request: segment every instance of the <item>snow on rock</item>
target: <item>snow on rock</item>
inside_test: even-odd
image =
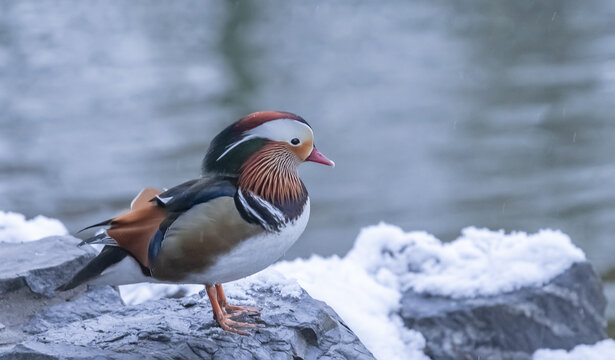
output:
[[[301,259],[277,263],[273,267],[285,275],[297,279],[310,295],[327,303],[343,318],[378,359],[425,359],[423,352],[425,340],[421,334],[406,328],[399,315],[401,293],[407,289],[458,298],[482,295],[491,295],[515,290],[522,287],[543,284],[562,273],[574,263],[585,260],[583,252],[572,244],[567,236],[558,231],[544,230],[532,235],[520,232],[506,234],[502,231],[491,231],[472,227],[464,229],[460,238],[450,243],[443,243],[431,235],[424,232],[405,232],[398,227],[382,223],[362,230],[350,252],[344,257],[333,256],[328,258],[313,255],[309,260]]]
[[[363,229],[348,257],[350,261],[362,263],[373,274],[378,275],[383,272],[389,272],[398,278],[403,289],[411,288],[415,291],[458,298],[482,295],[492,295],[515,290],[527,286],[538,286],[544,284],[570,267],[574,263],[586,260],[584,253],[572,243],[568,236],[558,231],[545,230],[529,235],[523,232],[514,232],[506,235],[503,231],[493,231],[471,227],[463,229],[461,237],[449,243],[443,243],[434,237],[424,232],[404,232],[398,227],[384,224]]]
[[[284,299],[296,299],[300,297],[303,292],[303,290],[296,280],[283,275],[278,271],[272,268],[269,268],[246,278],[224,285],[224,290],[226,295],[231,298],[238,299],[246,299],[246,293],[252,293],[266,290],[270,291]]]
[[[120,294],[123,300],[126,304],[133,305],[140,304],[147,301],[165,298],[174,298],[187,296],[195,294],[204,289],[204,285],[183,285],[167,284],[145,283],[138,283],[140,284],[123,285],[119,287]]]
[[[44,237],[56,235],[64,235],[68,234],[66,227],[58,220],[39,215],[34,218],[27,220],[24,215],[18,213],[10,212],[0,211],[0,242],[24,242],[37,240]]]
[[[615,359],[615,340],[611,339],[607,339],[592,345],[580,345],[568,352],[564,350],[541,349],[535,352],[532,358],[534,360],[610,360]]]
[[[224,285],[225,294],[230,298],[239,299],[245,299],[246,292],[264,290],[272,291],[283,298],[298,298],[302,293],[302,289],[295,280],[287,278],[278,272],[272,269],[267,269],[249,277]],[[204,285],[194,285],[184,284],[180,285],[170,284],[138,283],[140,284],[125,285],[119,286],[120,293],[123,300],[126,304],[133,305],[156,299],[182,297],[196,294],[204,289]]]
[[[542,286],[524,287],[514,291],[494,295],[460,298],[422,293],[409,289],[403,292],[401,302],[401,316],[406,327],[421,332],[426,340],[425,352],[434,359],[443,360],[474,359],[506,359],[529,360],[534,352],[542,348],[561,349],[569,350],[580,344],[593,344],[606,338],[604,312],[606,303],[599,277],[589,262],[577,262]]]
[[[313,297],[329,304],[342,318],[377,359],[429,359],[422,353],[426,342],[420,333],[405,328],[398,314],[401,295],[396,281],[392,278],[392,274],[384,271],[374,277],[364,262],[355,261],[350,255],[342,259],[336,256],[325,258],[314,256],[307,260],[301,259],[277,263],[272,267],[286,276],[297,279],[299,283]]]

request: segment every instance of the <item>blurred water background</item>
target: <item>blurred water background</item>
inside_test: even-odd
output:
[[[334,170],[316,165],[303,166],[301,171],[312,198],[312,217],[303,238],[287,253],[287,258],[346,253],[361,227],[384,220],[410,230],[426,230],[445,240],[453,240],[466,225],[533,232],[543,228],[562,229],[581,247],[608,281],[615,280],[615,124],[613,104],[615,97],[615,2],[608,0],[423,0],[378,2],[203,1],[0,1],[0,208],[32,216],[42,214],[62,220],[72,231],[118,213],[144,186],[169,187],[199,175],[200,162],[211,138],[232,121],[248,113],[264,109],[287,110],[304,116],[314,128],[318,147],[338,163]],[[607,284],[608,297],[615,299],[615,286]]]

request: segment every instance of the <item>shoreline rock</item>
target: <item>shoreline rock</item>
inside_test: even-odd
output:
[[[426,354],[437,360],[484,359],[510,359],[521,360],[530,359],[535,351],[542,348],[563,349],[569,350],[580,344],[593,344],[606,338],[606,320],[604,316],[606,304],[600,279],[589,262],[575,263],[564,272],[542,286],[526,287],[511,292],[490,296],[481,296],[470,298],[455,298],[418,293],[410,290],[403,293],[400,314],[408,328],[420,331],[426,339]]]
[[[224,332],[213,319],[207,296],[197,295],[180,299],[163,299],[132,306],[124,305],[116,290],[110,287],[81,287],[66,293],[53,293],[53,289],[64,281],[95,254],[92,249],[76,247],[78,240],[70,237],[50,237],[38,241],[19,244],[0,243],[0,295],[3,299],[0,309],[0,321],[4,326],[0,331],[0,359],[27,358],[62,359],[86,359],[97,357],[116,359],[141,359],[145,358],[176,359],[315,359],[319,358],[340,359],[375,359],[357,337],[328,305],[312,298],[301,288],[292,296],[279,292],[276,285],[265,287],[260,283],[253,287],[244,284],[245,294],[240,303],[256,304],[263,308],[261,316],[256,318],[243,315],[245,321],[262,324],[264,328],[254,329],[249,337]]]

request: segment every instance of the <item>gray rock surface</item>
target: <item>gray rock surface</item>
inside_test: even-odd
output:
[[[79,240],[71,237],[50,237],[35,242],[17,243],[0,243],[0,323],[4,325],[0,331],[0,346],[17,342],[23,340],[26,336],[21,329],[31,316],[45,309],[64,303],[68,299],[84,289],[55,294],[54,289],[57,285],[67,280],[96,254],[91,247],[77,247]]]
[[[92,247],[76,247],[80,240],[69,236],[63,237],[57,236],[45,238],[35,242],[15,243],[2,243],[2,239],[0,239],[0,292],[0,296],[28,287],[34,294],[49,296],[54,293],[54,285],[67,280],[90,259],[96,255]]]
[[[562,348],[568,350],[579,344],[592,344],[606,337],[606,321],[604,315],[606,300],[603,294],[600,279],[588,262],[576,264],[543,286],[523,288],[517,291],[492,296],[469,299],[453,299],[448,297],[420,294],[410,290],[403,294],[401,315],[407,327],[421,332],[427,340],[426,352],[432,359],[445,360],[479,359],[484,360],[516,359],[521,360],[530,359],[533,352],[540,348]]]
[[[258,305],[264,309],[260,317],[243,317],[238,320],[263,324],[248,337],[225,332],[214,322],[207,296],[197,295],[181,299],[164,299],[133,306],[125,306],[116,291],[112,287],[80,288],[64,293],[54,293],[53,289],[67,279],[94,254],[91,249],[74,247],[79,240],[69,237],[54,237],[22,244],[0,244],[0,353],[0,359],[242,359],[373,359],[372,355],[332,309],[324,303],[311,298],[304,290],[298,296],[284,296],[274,288],[248,289],[242,304]]]

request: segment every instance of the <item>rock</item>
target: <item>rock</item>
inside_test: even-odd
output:
[[[528,287],[515,291],[494,296],[456,299],[417,293],[411,290],[406,291],[402,297],[401,315],[407,327],[421,332],[426,340],[426,354],[437,360],[484,359],[530,359],[533,352],[540,348],[570,349],[579,344],[591,344],[606,338],[606,321],[604,315],[606,300],[603,294],[600,279],[588,262],[574,263],[570,268],[541,287]]]
[[[79,289],[64,293],[55,294],[54,289],[61,283],[67,280],[79,269],[95,256],[95,251],[90,247],[76,247],[80,240],[70,237],[50,237],[35,242],[15,243],[0,243],[0,321],[5,327],[0,333],[0,346],[15,343],[25,339],[26,335],[22,329],[30,317],[45,309],[64,303],[68,298],[85,290]]]
[[[132,306],[124,305],[115,289],[108,287],[80,287],[70,292],[54,294],[52,290],[63,282],[94,254],[92,250],[74,247],[78,240],[68,237],[57,237],[24,244],[0,244],[0,288],[3,299],[0,311],[0,322],[7,327],[0,331],[0,359],[89,359],[93,358],[118,359],[367,359],[373,359],[372,355],[332,309],[324,303],[313,299],[301,288],[291,294],[280,291],[280,284],[261,282],[257,284],[243,283],[240,296],[227,294],[232,302],[261,306],[263,310],[260,317],[241,316],[238,320],[259,324],[263,327],[251,331],[251,335],[243,336],[225,332],[214,321],[207,296],[199,295],[181,299],[163,299]],[[35,260],[28,259],[30,254],[35,254]]]
[[[26,287],[34,293],[48,297],[54,293],[55,285],[67,280],[90,259],[96,255],[95,251],[90,247],[76,247],[80,240],[69,236],[61,237],[55,236],[33,242],[17,243],[0,243],[0,259],[0,296]]]

